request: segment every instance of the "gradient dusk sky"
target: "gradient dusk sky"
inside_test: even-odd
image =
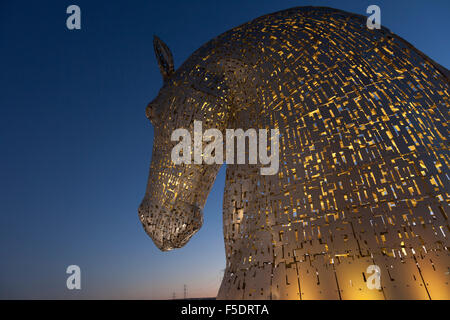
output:
[[[448,19],[450,4],[449,0],[291,1],[274,0],[236,1],[101,1],[61,0],[20,1],[2,0],[0,4],[0,146],[0,299],[139,298],[170,299],[174,291],[177,297],[183,297],[183,285],[187,284],[189,297],[210,297],[216,295],[225,265],[221,215],[225,172],[222,168],[204,209],[204,226],[184,248],[168,252],[160,252],[143,230],[137,215],[137,208],[145,192],[152,149],[153,129],[145,115],[145,107],[156,95],[163,83],[153,52],[152,38],[154,33],[167,43],[173,53],[176,68],[205,42],[234,27],[262,15],[297,6],[313,5],[334,7],[366,16],[366,8],[372,4],[380,5],[382,24],[411,43],[441,65],[450,68],[450,51]],[[69,291],[66,287],[66,267],[73,264],[81,266],[82,289]],[[66,9],[71,3],[81,7],[82,29],[71,31],[66,28]]]

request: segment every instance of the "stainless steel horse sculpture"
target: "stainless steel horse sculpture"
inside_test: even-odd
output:
[[[226,182],[223,207],[223,229],[225,242],[226,268],[217,298],[229,299],[449,299],[449,228],[448,219],[449,185],[448,119],[449,107],[449,72],[387,29],[369,30],[364,17],[329,8],[301,7],[266,15],[228,31],[200,47],[175,71],[171,51],[160,39],[154,37],[154,47],[164,83],[158,95],[147,107],[146,113],[156,131],[147,190],[139,210],[139,217],[146,231],[159,249],[166,250],[182,247],[203,224],[202,210],[220,165],[174,165],[171,161],[171,132],[179,127],[193,130],[193,120],[202,121],[205,128],[280,129],[280,168],[276,175],[259,175],[261,165],[227,165]],[[374,288],[377,278],[381,284]]]

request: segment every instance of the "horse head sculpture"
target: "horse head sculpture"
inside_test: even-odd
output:
[[[174,145],[170,135],[175,129],[184,128],[194,135],[195,120],[222,132],[228,128],[280,129],[279,171],[273,175],[259,175],[260,164],[227,164],[223,214],[226,267],[218,298],[239,299],[448,299],[450,291],[448,278],[449,244],[448,205],[449,198],[448,141],[449,82],[448,71],[386,28],[368,30],[364,17],[329,8],[301,7],[266,15],[230,30],[200,47],[175,71],[171,51],[158,37],[154,38],[154,47],[164,83],[158,95],[147,107],[146,114],[154,126],[154,145],[146,194],[139,208],[139,219],[158,248],[165,250],[182,247],[203,224],[202,210],[221,164],[174,164],[170,155]],[[369,284],[371,270],[377,270],[379,283],[373,289]]]
[[[222,90],[215,88],[202,87],[206,77],[212,77],[208,82],[214,81],[214,85],[220,86],[220,82],[213,79],[214,75],[210,74],[199,68],[195,74],[188,74],[189,81],[182,79],[187,77],[182,68],[179,72],[174,72],[173,56],[168,47],[155,35],[154,40],[155,52],[164,83],[158,95],[146,108],[146,115],[153,125],[155,134],[150,172],[146,194],[138,210],[140,219],[147,233],[151,237],[158,248],[164,251],[182,247],[199,230],[203,222],[202,210],[209,192],[221,165],[211,165],[187,164],[175,165],[171,159],[171,151],[175,144],[171,139],[171,133],[178,128],[186,128],[193,134],[193,120],[202,119],[208,114],[208,123],[213,128],[221,130],[225,127],[227,113],[224,100],[212,95],[224,95]]]

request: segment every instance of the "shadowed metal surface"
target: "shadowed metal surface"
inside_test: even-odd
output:
[[[160,39],[154,38],[155,50],[164,82],[159,94],[145,111],[155,127],[154,146],[146,195],[139,209],[140,218],[145,229],[160,249],[167,250],[183,246],[201,226],[203,220],[201,212],[220,165],[174,165],[170,158],[172,146],[170,135],[175,128],[188,128],[192,134],[194,120],[203,121],[203,128],[241,128],[280,129],[280,168],[277,175],[265,176],[259,174],[260,165],[227,165],[223,215],[226,268],[218,299],[449,299],[448,202],[449,178],[448,128],[449,90],[448,71],[387,29],[367,30],[365,17],[329,8],[301,7],[267,15],[235,28],[206,43],[175,71],[171,52]],[[381,290],[368,290],[366,268],[377,264],[381,270]]]

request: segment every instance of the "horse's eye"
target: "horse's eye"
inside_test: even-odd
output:
[[[150,102],[146,108],[145,114],[146,112],[146,117],[153,123],[156,117],[156,115],[154,107]]]

